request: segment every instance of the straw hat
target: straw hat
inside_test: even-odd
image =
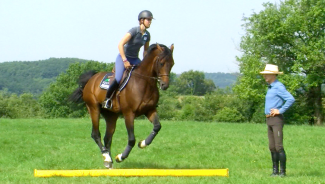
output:
[[[268,74],[283,74],[283,72],[279,72],[278,67],[277,65],[267,64],[266,65],[264,71],[260,72],[260,74],[265,74],[263,75]]]

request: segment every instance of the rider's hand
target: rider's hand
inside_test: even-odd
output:
[[[131,67],[130,63],[128,62],[130,61],[125,61],[124,63],[124,67],[127,68]]]

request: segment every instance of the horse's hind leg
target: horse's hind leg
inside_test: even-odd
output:
[[[112,162],[111,155],[111,148],[112,138],[116,128],[116,122],[118,118],[118,114],[114,113],[110,111],[106,111],[102,110],[102,113],[101,113],[105,119],[106,123],[106,131],[104,139],[104,144],[108,151],[109,152],[103,153],[104,159],[104,164],[106,168],[112,168],[113,160]]]
[[[99,121],[100,113],[99,106],[97,105],[91,106],[87,105],[88,110],[90,114],[92,122],[92,131],[91,136],[94,140],[98,146],[102,153],[106,153],[108,151],[103,145],[101,141],[101,135],[99,129]]]
[[[150,145],[153,140],[160,130],[161,129],[161,125],[159,121],[158,115],[156,110],[152,110],[147,113],[146,116],[149,120],[149,121],[153,123],[153,130],[149,136],[146,139],[139,142],[138,145],[139,148],[144,148],[149,145]]]

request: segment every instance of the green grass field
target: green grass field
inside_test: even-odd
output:
[[[147,168],[158,169],[216,169],[229,168],[230,177],[68,177],[34,178],[33,169],[58,169],[62,170],[71,169],[104,169],[102,157],[97,146],[90,136],[91,132],[91,123],[89,119],[0,119],[0,183],[82,183],[142,183],[148,183],[152,184],[161,183],[187,184],[192,183],[232,183],[236,184],[249,183],[325,183],[325,127],[297,126],[284,126],[284,144],[287,154],[287,177],[283,178],[275,177],[270,177],[272,167],[268,145],[266,124],[243,124],[184,122],[162,121],[162,129],[150,146],[142,150],[135,146],[127,159],[121,163],[114,162],[114,169],[130,168],[139,169]],[[122,152],[127,144],[127,135],[123,120],[119,120],[113,139],[112,152],[113,157]],[[146,138],[152,129],[152,125],[147,120],[136,120],[135,131],[137,141]],[[103,138],[104,124],[102,119],[101,130]]]

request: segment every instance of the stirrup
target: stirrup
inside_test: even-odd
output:
[[[102,108],[111,109],[112,109],[113,104],[111,99],[109,98],[106,99],[106,100],[102,102]]]

